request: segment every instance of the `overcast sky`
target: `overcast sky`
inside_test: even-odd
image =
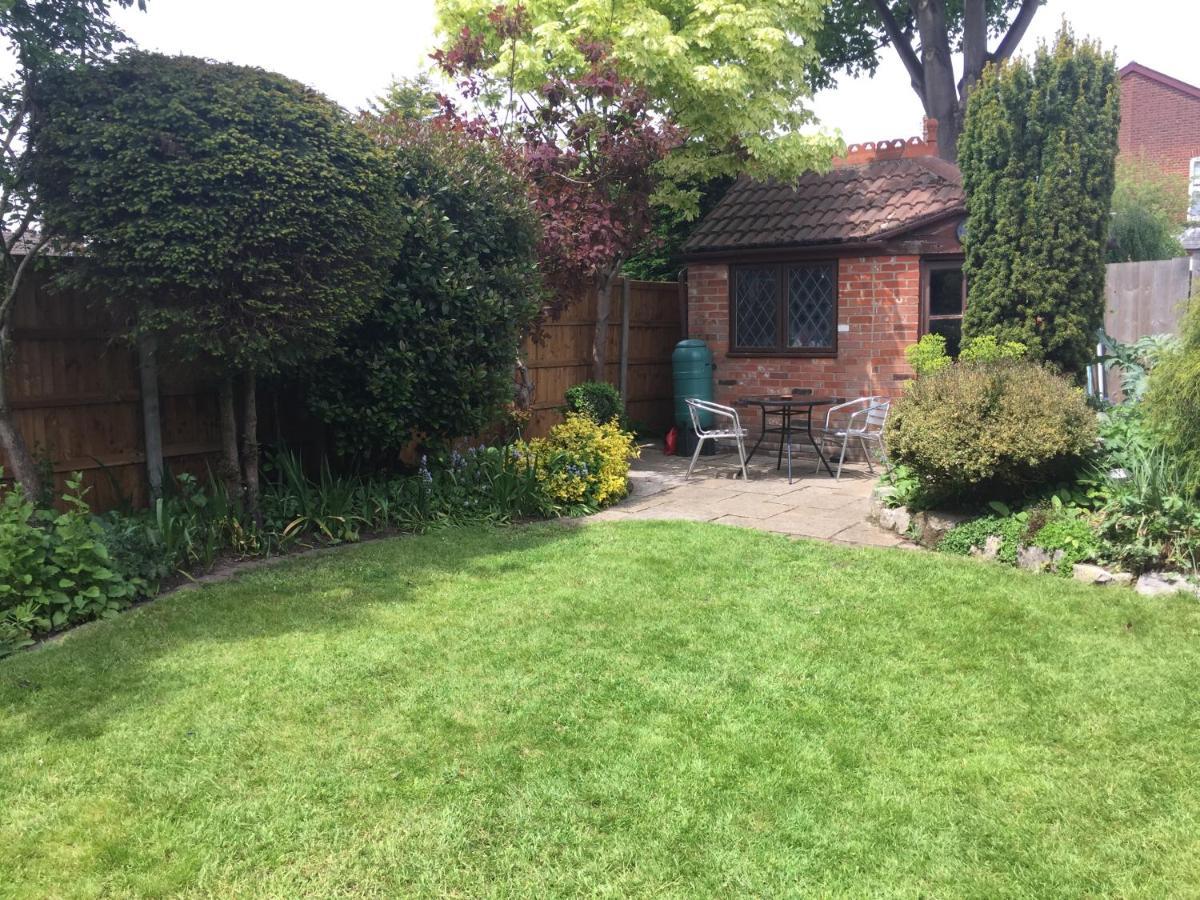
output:
[[[118,18],[142,48],[262,66],[310,84],[350,108],[357,108],[382,91],[393,76],[412,75],[424,68],[433,39],[433,0],[221,0],[148,0],[149,12],[123,11]],[[1079,34],[1098,38],[1107,46],[1116,46],[1120,64],[1134,60],[1188,82],[1200,85],[1200,0],[1050,0],[1034,20],[1021,49],[1032,49],[1038,39],[1053,36],[1064,14]],[[812,105],[825,128],[840,128],[847,142],[909,136],[920,132],[921,108],[893,51],[885,50],[885,62],[874,79],[843,79],[836,89],[819,94]]]

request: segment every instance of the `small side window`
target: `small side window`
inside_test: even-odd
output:
[[[928,261],[924,268],[922,307],[923,332],[943,335],[946,340],[947,352],[955,358],[961,349],[963,311],[965,307],[966,289],[961,260]]]

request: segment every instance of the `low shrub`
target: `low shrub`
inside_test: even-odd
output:
[[[946,350],[946,340],[943,335],[930,332],[922,336],[919,341],[906,347],[904,351],[907,360],[914,370],[917,377],[921,378],[943,369],[951,365],[953,361]]]
[[[1005,360],[1017,360],[1027,358],[1028,350],[1026,345],[1017,341],[999,341],[994,335],[984,334],[965,340],[958,358],[961,363],[990,363]]]
[[[1095,526],[1085,511],[1065,504],[1054,495],[1049,503],[1012,513],[1002,504],[996,502],[994,512],[957,525],[939,541],[938,550],[967,556],[973,547],[983,549],[991,537],[1000,538],[996,560],[1015,566],[1021,546],[1036,546],[1052,554],[1062,551],[1057,573],[1067,575],[1075,564],[1100,559],[1103,547]]]
[[[38,636],[88,620],[110,615],[131,603],[145,587],[144,583],[117,570],[108,551],[103,528],[90,513],[80,475],[70,478],[67,492],[62,498],[66,510],[61,512],[37,507],[25,498],[19,487],[7,488],[0,499],[0,656],[26,645]]]
[[[575,385],[565,391],[566,411],[587,416],[599,423],[606,423],[615,419],[623,423],[625,415],[625,409],[618,390],[612,385],[606,382],[590,381]]]
[[[921,490],[938,503],[963,503],[1016,498],[1071,475],[1096,444],[1096,416],[1088,406],[1082,391],[1045,367],[1029,361],[1006,360],[984,364],[954,365],[914,381],[894,405],[884,436],[891,460],[909,467],[921,481]]]
[[[1134,572],[1160,568],[1179,568],[1196,572],[1200,558],[1200,476],[1194,468],[1174,455],[1169,447],[1159,445],[1147,447],[1135,446],[1123,452],[1123,465],[1106,473],[1103,490],[1104,504],[1101,510],[1101,531],[1107,556]]]
[[[1022,343],[1015,341],[998,341],[993,335],[985,334],[965,341],[958,357],[959,363],[987,363],[1027,358],[1028,348]],[[922,336],[918,342],[905,348],[905,356],[919,378],[950,367],[954,362],[946,350],[946,341],[943,335],[930,332]]]
[[[997,556],[998,561],[1015,564],[1021,540],[1026,528],[1026,517],[1022,514],[1007,515],[989,514],[958,524],[944,535],[938,545],[937,550],[960,555],[968,555],[972,548],[984,548],[989,538],[995,536],[1002,540]]]
[[[599,423],[585,415],[569,414],[564,422],[554,427],[547,438],[532,440],[518,451],[533,459],[538,482],[548,498],[572,512],[598,509],[627,495],[629,463],[639,455],[633,435],[622,430],[615,420]]]
[[[1097,531],[1097,525],[1085,510],[1061,504],[1055,497],[1052,507],[1038,515],[1028,529],[1027,543],[1035,545],[1050,553],[1061,552],[1062,556],[1059,565],[1059,574],[1069,574],[1075,564],[1100,560],[1103,553],[1103,543]]]

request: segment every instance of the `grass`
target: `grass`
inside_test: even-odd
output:
[[[0,895],[384,896],[721,895],[973,896],[1194,895],[1200,882],[1200,726],[1195,684],[1200,665],[1200,605],[1183,599],[1149,600],[962,560],[898,551],[851,550],[689,522],[448,531],[303,560],[169,598],[0,663]]]

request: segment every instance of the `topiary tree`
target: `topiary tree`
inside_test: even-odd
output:
[[[308,406],[333,429],[341,452],[389,460],[413,440],[435,443],[482,430],[514,396],[513,368],[523,334],[540,310],[542,295],[536,260],[539,230],[522,183],[506,169],[493,146],[440,124],[416,121],[399,112],[364,117],[363,124],[387,151],[399,186],[400,217],[407,225],[382,299],[363,320],[340,334],[336,351],[304,379]]]
[[[306,363],[329,352],[347,324],[363,316],[380,290],[393,252],[393,184],[382,154],[338,106],[295,81],[263,70],[135,51],[94,69],[64,72],[42,84],[32,136],[37,153],[35,176],[48,225],[88,248],[78,275],[116,303],[135,307],[129,330],[161,336],[172,352],[206,362],[218,376],[222,432],[222,475],[236,494],[242,469],[250,507],[256,509],[258,486],[256,388],[257,376]],[[234,378],[240,377],[243,402],[242,448],[239,455]]]
[[[1021,60],[988,68],[971,95],[958,154],[967,200],[965,271],[969,291],[963,326],[965,338],[991,333],[1000,342],[1015,341],[1025,344],[1033,356],[1075,373],[1093,361],[1094,336],[1104,313],[1104,258],[1113,188],[1118,122],[1118,92],[1113,55],[1088,42],[1078,42],[1065,27],[1053,47],[1040,46],[1031,63]]]

